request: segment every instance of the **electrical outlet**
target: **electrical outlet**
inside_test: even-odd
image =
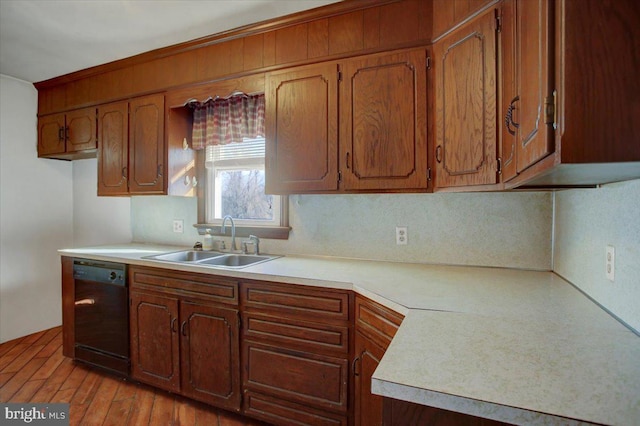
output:
[[[407,228],[406,226],[397,226],[396,229],[396,244],[399,245],[407,245],[408,241],[408,237]]]
[[[175,219],[177,220],[173,220],[173,232],[176,233],[183,233],[184,231],[184,222],[183,220],[179,220]]]
[[[606,250],[606,276],[609,280],[613,282],[615,277],[615,249],[612,245],[607,245]]]

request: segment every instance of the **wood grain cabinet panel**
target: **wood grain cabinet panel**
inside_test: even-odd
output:
[[[354,414],[355,424],[362,426],[382,426],[383,422],[383,397],[371,393],[371,379],[384,354],[385,350],[368,339],[361,333],[356,331],[355,336],[354,351],[356,355],[356,360],[354,363],[354,381],[355,393]]]
[[[383,306],[357,294],[355,301],[355,330],[353,370],[354,398],[354,418],[356,426],[379,426],[383,424],[383,398],[371,393],[371,382],[373,374],[402,321],[403,316]]]
[[[120,195],[161,194],[166,193],[165,165],[164,110],[164,95],[159,94],[98,106],[98,131],[100,138],[98,153],[98,195]]]
[[[246,414],[281,425],[324,425],[347,424],[350,417],[349,397],[349,378],[352,331],[351,307],[353,296],[349,291],[311,288],[303,286],[264,282],[244,282],[240,284],[243,313],[243,334],[242,353],[243,387],[246,398],[243,405]]]
[[[496,28],[495,10],[491,9],[480,17],[461,27],[434,45],[435,91],[435,161],[436,165],[435,188],[496,184],[498,175],[496,119],[497,103],[497,91],[496,70],[497,66],[496,45]]]
[[[180,364],[178,323],[179,317],[178,300],[174,298],[148,294],[144,294],[133,291],[130,296],[131,300],[130,318],[131,338],[131,373],[133,378],[166,390],[177,392],[180,388]]]
[[[227,287],[228,281],[222,278],[218,286],[217,278],[209,275],[195,274],[132,266],[128,269],[131,292],[131,308],[130,313],[132,378],[225,409],[240,411],[241,404],[240,353],[240,337],[239,310],[232,305],[216,303],[222,290]],[[214,288],[210,294],[204,289],[206,281]]]
[[[92,107],[69,111],[65,113],[43,116],[38,118],[38,153],[39,157],[53,158],[71,160],[77,158],[87,158],[95,156],[97,144],[96,120],[96,109]]]
[[[243,316],[243,321],[245,325],[244,336],[253,339],[267,339],[272,342],[276,342],[281,346],[299,350],[332,355],[348,355],[349,347],[349,327],[331,324],[319,324],[311,322],[298,320],[292,321],[273,315],[267,315],[256,313],[248,313]]]
[[[277,425],[294,426],[304,425],[323,426],[346,426],[348,423],[346,416],[341,416],[325,411],[312,408],[312,407],[273,397],[249,390],[247,390],[244,395],[243,411],[248,415],[258,418]]]
[[[517,94],[521,97],[515,104],[515,120],[520,126],[508,142],[516,144],[517,175],[506,182],[506,187],[525,186],[529,187],[578,185],[591,186],[599,184],[640,178],[640,144],[636,143],[640,128],[637,105],[640,94],[640,81],[637,77],[640,58],[640,8],[637,1],[629,0],[606,2],[595,0],[509,1],[515,36],[503,40],[503,49],[514,49],[514,65],[504,64],[515,73]]]
[[[538,161],[553,152],[554,147],[552,122],[546,115],[548,102],[552,100],[553,84],[552,61],[553,41],[549,0],[524,1],[510,0],[503,4],[502,60],[503,74],[503,96],[501,110],[501,117],[504,124],[502,132],[503,154],[503,180],[508,180]]]
[[[65,114],[52,114],[54,115],[43,116],[38,118],[38,153],[39,157],[48,156],[55,154],[64,154],[65,150],[64,128],[65,126]]]
[[[384,426],[430,425],[431,426],[448,426],[452,425],[475,426],[506,426],[510,424],[493,420],[472,416],[466,414],[430,407],[408,402],[388,398],[384,398]]]
[[[165,155],[164,148],[164,96],[160,94],[134,99],[130,102],[129,151],[130,168],[129,181],[129,190],[131,194],[142,193],[164,193],[164,159]]]
[[[124,101],[98,106],[98,115],[99,145],[98,154],[98,195],[128,195],[128,102]]]
[[[272,73],[267,76],[266,107],[265,125],[266,129],[266,184],[268,193],[293,193],[303,191],[321,191],[336,190],[338,185],[337,149],[338,143],[337,85],[338,73],[336,63],[307,67],[294,71]]]
[[[239,347],[237,343],[239,326],[237,310],[182,301],[180,305],[181,333],[182,394],[219,407],[235,410],[239,410],[241,397],[240,386],[240,370],[239,366],[240,358]]]
[[[349,320],[350,311],[349,307],[350,299],[349,294],[344,291],[325,289],[320,290],[284,284],[256,282],[243,282],[241,288],[241,298],[243,306],[248,310],[257,310],[275,314],[282,317],[294,317],[309,320],[315,322],[322,322],[329,321],[342,323]]]
[[[341,185],[345,191],[362,191],[426,190],[428,185],[427,130],[426,53],[423,49],[385,54],[379,54],[340,63],[334,62],[272,73],[267,76],[266,123],[267,191],[271,193],[294,193],[337,192]],[[341,175],[343,184],[338,184]]]
[[[290,351],[268,345],[252,342],[245,342],[243,346],[245,355],[246,375],[244,382],[245,387],[273,395],[288,400],[297,402],[324,409],[346,413],[348,396],[348,360],[307,353]]]
[[[426,129],[427,125],[426,112],[427,101],[426,82],[426,51],[421,50],[365,58],[345,62],[342,67],[343,79],[341,83],[341,108],[340,141],[344,188],[348,190],[406,189],[427,189],[428,171]]]

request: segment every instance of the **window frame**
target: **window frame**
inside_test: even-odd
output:
[[[209,223],[207,220],[207,197],[209,181],[207,175],[208,171],[206,167],[206,150],[196,151],[196,168],[198,176],[198,181],[203,183],[197,186],[198,223],[194,225],[200,235],[204,235],[206,229],[210,229],[213,236],[230,236],[230,227],[227,226],[227,233],[221,233],[221,223]],[[291,228],[289,225],[289,197],[286,195],[280,195],[280,224],[276,226],[270,225],[245,224],[241,222],[236,224],[236,237],[247,237],[250,235],[254,235],[260,238],[271,239],[288,239]]]

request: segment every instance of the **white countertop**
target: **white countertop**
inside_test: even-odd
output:
[[[640,338],[613,318],[567,282],[551,272],[526,271],[494,268],[410,264],[325,257],[289,256],[237,270],[231,270],[147,260],[141,257],[186,248],[141,244],[59,250],[62,255],[242,278],[335,288],[351,289],[406,316],[374,375],[372,386],[374,393],[398,399],[518,424],[578,424],[584,422],[623,425],[640,425]]]

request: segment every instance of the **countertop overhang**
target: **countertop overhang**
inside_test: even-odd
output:
[[[640,338],[567,282],[552,272],[481,267],[411,264],[313,256],[287,256],[238,270],[231,270],[142,259],[146,256],[186,248],[146,244],[117,245],[59,250],[60,255],[246,279],[270,281],[320,287],[350,289],[406,316],[373,377],[372,386],[374,394],[516,424],[573,424],[588,423],[626,425],[640,424]]]

